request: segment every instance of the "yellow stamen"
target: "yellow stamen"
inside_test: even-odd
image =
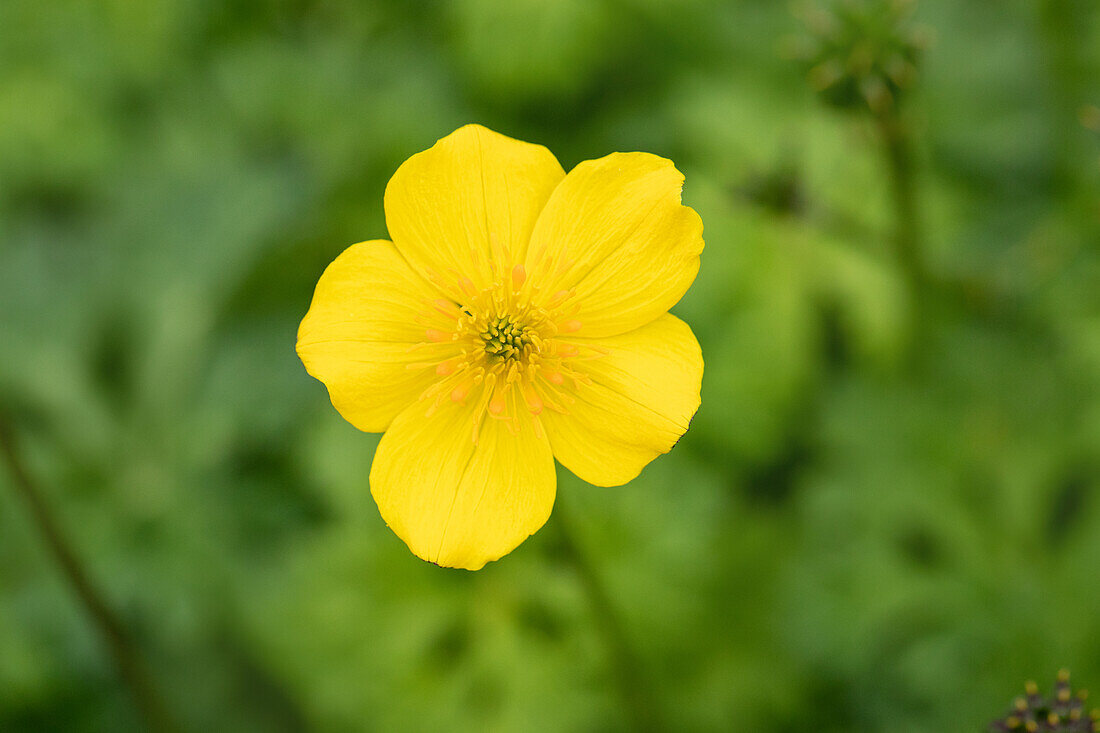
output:
[[[585,344],[562,343],[558,336],[581,330],[581,322],[574,317],[579,308],[566,304],[576,291],[562,289],[546,297],[522,264],[507,265],[498,241],[494,257],[487,263],[481,258],[468,274],[489,286],[479,290],[473,278],[452,270],[448,281],[431,271],[429,276],[448,297],[425,301],[427,310],[418,317],[426,327],[424,348],[436,344],[451,351],[442,358],[408,365],[411,370],[431,368],[438,379],[422,393],[421,399],[429,402],[428,416],[449,403],[469,404],[473,412],[471,437],[476,445],[484,416],[503,421],[511,432],[518,435],[522,419],[530,420],[536,436],[546,435],[539,419],[544,410],[565,414],[576,401],[570,392],[592,382],[590,377],[576,369],[573,362],[601,357],[607,350]]]
[[[430,341],[438,343],[452,340],[452,334],[436,329],[428,328],[425,332],[425,336]]]
[[[460,287],[465,294],[471,297],[476,296],[478,292],[473,282],[470,278],[463,276],[459,277],[459,283]]]
[[[541,399],[534,389],[532,384],[529,383],[524,386],[524,397],[527,404],[528,408],[532,414],[537,415],[541,413],[543,408],[543,403]]]
[[[460,384],[453,389],[450,396],[453,402],[463,402],[469,393],[472,384],[468,382]]]
[[[458,363],[457,359],[451,359],[439,363],[435,369],[436,375],[445,376],[453,373],[457,367]]]
[[[448,318],[457,319],[460,314],[458,307],[452,301],[440,298],[435,300],[431,303],[435,311],[436,311]]]
[[[556,307],[560,305],[571,296],[572,293],[568,290],[560,290],[552,295],[548,303],[549,307]]]

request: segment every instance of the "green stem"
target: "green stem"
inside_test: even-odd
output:
[[[603,581],[576,538],[567,511],[563,510],[560,492],[554,509],[554,523],[567,558],[576,573],[590,605],[598,631],[607,649],[613,674],[629,720],[631,730],[646,732],[663,730],[655,699],[642,672],[641,664],[629,641]]]
[[[1095,3],[1088,0],[1043,0],[1038,7],[1042,45],[1047,58],[1050,102],[1049,106],[1054,114],[1054,139],[1057,146],[1056,157],[1055,184],[1056,192],[1063,195],[1073,192],[1081,181],[1079,160],[1081,151],[1076,141],[1082,137],[1076,113],[1079,106],[1086,101],[1087,95],[1082,89],[1082,80],[1090,78],[1083,48],[1087,48],[1090,14],[1095,11]]]
[[[150,730],[160,733],[172,733],[178,729],[172,722],[166,706],[153,686],[149,675],[123,624],[110,608],[91,580],[52,514],[45,500],[32,479],[20,455],[13,432],[0,415],[0,454],[8,465],[15,490],[25,502],[33,520],[50,552],[73,592],[102,639],[116,666],[122,681],[130,691],[142,717]]]
[[[912,294],[918,305],[928,280],[926,265],[923,258],[923,242],[911,141],[906,126],[895,111],[891,108],[876,115],[876,121],[884,147],[889,171],[891,193],[895,212],[895,241],[898,264],[905,276]]]

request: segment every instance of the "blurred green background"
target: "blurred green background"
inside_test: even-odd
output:
[[[976,731],[1002,712],[1029,677],[1046,687],[1064,665],[1081,685],[1100,686],[1100,9],[1093,0],[923,0],[910,18],[884,2],[793,7],[773,0],[386,0],[1,0],[0,5],[0,404],[10,449],[119,631],[114,647],[51,553],[21,484],[0,469],[0,730],[13,731],[263,731]],[[685,439],[626,487],[596,490],[560,469],[558,506],[546,527],[512,554],[476,573],[442,570],[417,560],[380,520],[366,484],[376,438],[346,424],[294,355],[295,331],[323,267],[350,243],[386,235],[381,199],[388,176],[409,156],[468,121],[550,147],[566,167],[614,151],[644,150],[672,158],[686,175],[685,202],[702,214],[707,244],[697,282],[675,311],[695,328],[706,359],[702,407]]]

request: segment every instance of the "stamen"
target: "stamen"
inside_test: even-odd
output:
[[[532,387],[541,398],[545,407],[560,414],[568,414],[568,410],[564,407],[556,402],[554,398],[560,398],[567,399],[569,404],[571,404],[576,401],[566,395],[560,394],[537,383],[532,383]]]
[[[485,381],[486,386],[482,393],[480,400],[480,404],[475,408],[472,424],[472,440],[475,446],[478,445],[480,428],[484,415],[487,401],[493,390],[495,379],[495,375],[489,374]]]
[[[571,291],[567,290],[559,290],[552,295],[547,304],[551,307],[557,307],[572,295]]]
[[[452,334],[436,329],[429,328],[425,330],[425,335],[428,340],[437,343],[452,340]]]
[[[500,242],[495,240],[488,258],[481,252],[472,252],[476,267],[464,274],[453,270],[439,289],[446,296],[425,302],[427,308],[419,317],[424,319],[426,341],[418,346],[442,349],[439,357],[416,363],[408,368],[432,369],[436,378],[420,397],[428,403],[427,416],[454,403],[467,404],[472,415],[471,438],[476,445],[485,417],[503,421],[514,435],[519,433],[523,420],[530,419],[535,435],[545,435],[540,417],[544,410],[565,414],[576,401],[571,392],[592,381],[585,373],[577,371],[575,362],[599,356],[607,351],[584,343],[562,343],[560,336],[581,330],[577,304],[564,305],[577,294],[574,289],[560,289],[547,299],[537,286],[538,275],[553,272],[558,262],[542,262],[537,274],[529,275],[524,264],[509,264]],[[433,273],[428,273],[433,280],[444,280]],[[479,291],[477,283],[490,283]]]
[[[444,376],[452,374],[456,369],[461,360],[460,358],[455,358],[441,362],[437,365],[435,371],[437,375]]]
[[[462,290],[470,297],[475,297],[478,293],[478,292],[471,279],[461,275],[459,279],[459,284]]]
[[[488,408],[493,415],[498,415],[502,414],[506,406],[506,402],[504,396],[504,390],[500,390],[495,393],[490,402]]]
[[[524,397],[527,404],[528,408],[532,414],[537,415],[543,410],[543,403],[541,399],[534,390],[532,385],[529,383],[524,386]]]
[[[460,315],[460,312],[456,304],[449,300],[440,298],[435,300],[431,303],[434,309],[446,317],[453,319],[457,319]]]

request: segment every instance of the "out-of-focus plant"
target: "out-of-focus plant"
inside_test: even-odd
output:
[[[794,42],[794,54],[806,65],[809,81],[825,102],[834,107],[851,110],[868,109],[877,115],[898,104],[901,96],[914,85],[918,74],[918,63],[931,38],[930,29],[912,20],[916,0],[832,0],[823,4],[800,6],[797,10],[805,25],[806,33]]]
[[[912,20],[916,0],[828,0],[822,3],[800,6],[797,10],[803,21],[805,32],[792,41],[792,53],[805,66],[808,81],[826,104],[846,111],[870,114],[874,120],[887,158],[895,209],[897,258],[913,289],[917,290],[925,280],[925,265],[921,251],[921,224],[917,198],[910,128],[900,114],[902,99],[913,87],[918,76],[918,64],[931,39],[930,29]]]
[[[1074,695],[1071,689],[1068,670],[1063,669],[1059,673],[1053,692],[1050,696],[1041,695],[1035,681],[1026,682],[1026,695],[1017,698],[1010,713],[990,724],[989,731],[1004,733],[1033,733],[1037,731],[1090,733],[1096,730],[1096,723],[1100,716],[1100,710],[1094,710],[1090,713],[1086,712],[1084,704],[1088,694],[1083,690]]]
[[[1089,130],[1100,135],[1100,106],[1092,105],[1084,105],[1079,112],[1079,118],[1082,125]]]

